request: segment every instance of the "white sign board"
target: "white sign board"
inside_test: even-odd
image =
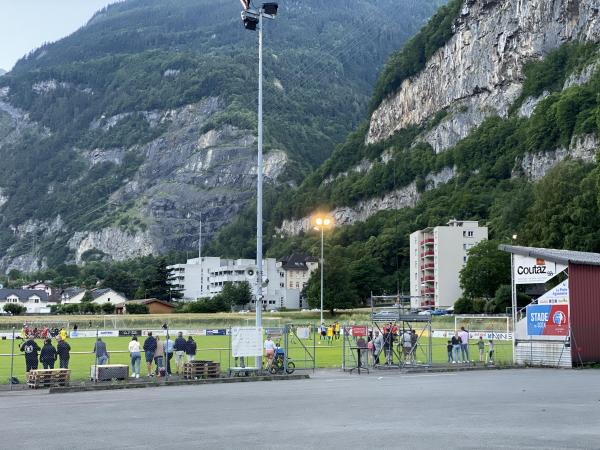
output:
[[[568,266],[538,258],[523,256],[514,254],[514,279],[516,284],[542,284],[548,281],[556,275],[565,270]]]
[[[310,337],[310,328],[308,327],[298,327],[296,330],[296,334],[299,339],[309,339]]]
[[[263,352],[263,344],[262,340],[263,334],[263,329],[254,327],[234,327],[231,331],[232,352],[234,357],[241,357],[262,356]]]
[[[551,304],[569,304],[569,293],[568,280],[566,280],[561,283],[549,291],[539,298],[538,297],[537,303],[546,305]]]

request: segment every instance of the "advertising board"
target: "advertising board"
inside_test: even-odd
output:
[[[527,322],[527,336],[567,336],[569,332],[569,320],[568,316],[569,310],[568,305],[564,304],[556,305],[529,305],[526,310]]]
[[[518,255],[514,254],[514,279],[516,284],[540,284],[545,283],[552,278],[566,269],[566,265],[560,264],[542,259],[531,257]]]
[[[566,280],[561,283],[552,289],[547,292],[537,300],[538,304],[569,304],[569,293],[568,280]]]

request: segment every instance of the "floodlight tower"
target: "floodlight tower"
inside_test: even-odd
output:
[[[256,327],[262,327],[262,314],[263,296],[262,292],[263,284],[263,255],[262,251],[263,225],[263,19],[274,19],[278,11],[278,3],[274,2],[263,3],[260,8],[253,7],[251,0],[240,0],[243,6],[243,10],[241,16],[244,26],[247,30],[254,31],[258,28],[259,46],[259,65],[258,84],[259,88],[258,97],[258,147],[257,170],[257,242],[256,260],[257,266],[256,301],[255,305],[256,313]],[[257,357],[257,367],[262,366],[262,357]]]

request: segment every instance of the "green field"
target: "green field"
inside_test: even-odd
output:
[[[89,379],[90,366],[94,364],[93,349],[95,338],[78,338],[67,340],[72,348],[70,363],[73,380],[82,380]],[[225,336],[198,336],[194,338],[198,346],[198,351],[196,359],[209,360],[220,362],[222,370],[226,371],[229,366],[228,358],[229,354],[229,338]],[[324,341],[316,340],[316,364],[318,368],[342,368],[342,340]],[[112,338],[103,338],[110,354],[110,363],[129,364],[129,355],[126,349],[131,338],[125,337],[114,337]],[[297,338],[291,338],[289,356],[295,361],[297,368],[306,367],[312,367],[311,357],[304,349]],[[1,340],[0,345],[0,355],[10,355],[0,357],[0,384],[6,383],[9,377],[11,360],[11,340]],[[512,361],[511,341],[496,341],[496,363],[508,363]],[[445,364],[447,360],[446,345],[446,340],[435,338],[433,342],[433,364]],[[18,348],[22,341],[15,340],[14,374],[19,380],[23,381],[25,368],[24,357]],[[478,351],[473,340],[470,349],[471,360],[478,360]],[[313,340],[302,341],[312,354]],[[142,354],[141,375],[146,376],[144,359]],[[417,354],[418,360],[423,361],[425,357],[421,349]],[[347,355],[347,364],[351,365],[354,357]],[[43,342],[40,338],[37,342],[41,346]],[[144,338],[139,338],[142,344]]]

